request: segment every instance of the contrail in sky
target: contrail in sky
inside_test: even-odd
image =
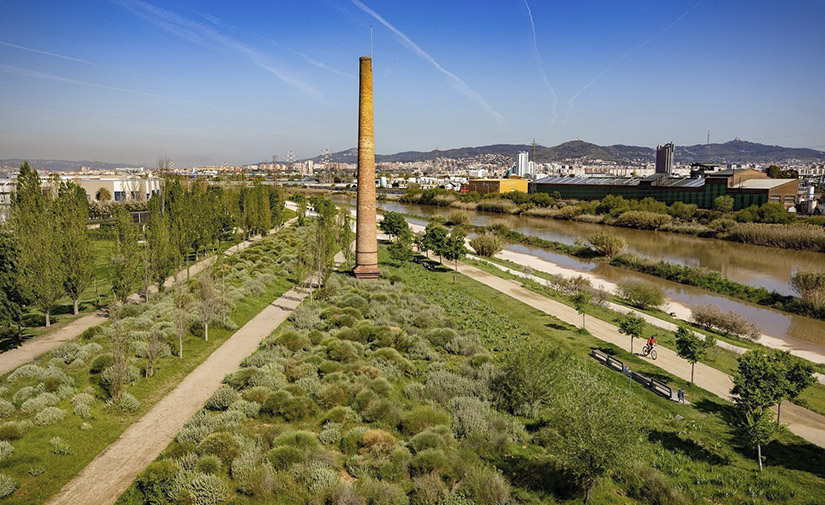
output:
[[[68,119],[73,121],[94,122],[110,125],[140,128],[153,131],[163,131],[173,133],[198,133],[192,130],[169,127],[159,124],[149,124],[126,121],[114,118],[96,117],[91,115],[86,112],[80,113],[50,109],[42,109],[10,105],[0,103],[0,108],[5,108],[14,111],[29,113],[34,113],[48,117],[63,119]]]
[[[672,27],[688,14],[694,10],[703,0],[698,0],[693,6],[688,9],[668,25],[639,45],[627,52],[611,63],[582,88],[577,91],[569,101],[564,121],[566,123],[579,95],[590,87],[611,69],[619,63],[648,44],[663,33]]]
[[[272,74],[286,84],[300,91],[306,95],[321,100],[321,94],[315,87],[289,74],[280,68],[267,56],[255,49],[218,31],[211,27],[197,21],[183,17],[173,12],[140,0],[112,0],[142,18],[177,36],[206,47],[215,47],[236,52],[255,65]]]
[[[550,83],[544,69],[543,62],[538,49],[537,42],[537,38],[533,16],[530,6],[526,0],[524,2],[529,17],[532,35],[534,55],[546,88],[549,90],[553,100],[551,125],[557,120],[557,110],[558,100],[556,92]]]
[[[329,66],[324,63],[314,59],[304,53],[286,46],[270,39],[270,42],[276,45],[294,53],[301,57],[305,62],[309,64],[330,72],[336,74],[350,78],[355,79],[355,75],[342,71],[338,70]]]
[[[480,106],[486,111],[494,116],[500,125],[504,125],[504,117],[491,106],[481,95],[471,88],[468,84],[455,74],[447,70],[443,67],[430,55],[397,28],[391,24],[380,15],[358,0],[351,0],[352,3],[360,9],[374,18],[395,34],[406,48],[418,56],[427,61],[439,71],[448,77],[456,89]]]
[[[0,64],[0,71],[4,71],[26,77],[31,77],[102,89],[168,100],[194,105],[216,109],[226,110],[234,112],[244,112],[238,110],[223,107],[211,104],[157,94],[139,90],[109,86],[92,82],[63,77],[57,75],[9,65]]]

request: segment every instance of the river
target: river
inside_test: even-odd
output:
[[[759,286],[785,294],[793,294],[789,284],[791,274],[798,270],[822,270],[825,266],[825,254],[810,252],[785,250],[670,233],[612,227],[604,225],[540,218],[466,211],[474,225],[484,226],[497,221],[505,222],[511,229],[521,233],[572,245],[575,240],[608,229],[626,239],[629,250],[642,256],[715,270],[736,281],[753,286]],[[528,247],[520,244],[508,244],[505,249],[517,252],[527,253],[566,268],[589,273],[613,283],[629,278],[641,278],[659,285],[664,289],[668,299],[689,307],[700,305],[714,305],[726,310],[733,311],[755,322],[764,334],[784,340],[792,348],[825,354],[825,321],[795,315],[720,295],[701,289],[613,267],[603,262],[590,261],[539,248]],[[385,201],[378,203],[378,207],[387,210],[423,216],[446,216],[456,209]],[[341,203],[354,204],[354,200],[336,199]],[[424,220],[410,219],[418,224],[427,224]]]

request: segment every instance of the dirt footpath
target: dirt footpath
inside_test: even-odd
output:
[[[260,342],[279,326],[308,294],[292,289],[273,302],[240,329],[182,381],[179,385],[160,401],[142,418],[126,430],[119,438],[96,457],[72,480],[68,483],[47,503],[51,505],[68,505],[87,504],[102,505],[113,504],[135,479],[139,473],[167,447],[189,419],[199,410],[214,391],[218,389],[224,376],[238,369],[242,361],[256,350]]]
[[[469,265],[460,264],[459,271],[471,278],[576,327],[581,325],[581,315],[573,308],[548,298],[522,287],[518,283],[501,278]],[[792,432],[808,441],[821,447],[825,447],[825,416],[821,415],[785,401],[782,405],[782,421]],[[732,386],[731,377],[725,373],[698,362],[695,366],[695,381],[696,385],[726,400],[730,400],[729,392]],[[620,334],[617,327],[607,322],[589,316],[586,320],[586,328],[594,337],[615,345],[626,351],[630,352],[630,339],[625,335]],[[675,351],[658,345],[658,358],[655,365],[684,380],[690,380],[690,364],[677,356]],[[640,352],[644,343],[644,339],[635,339],[634,352]]]

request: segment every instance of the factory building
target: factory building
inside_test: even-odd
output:
[[[712,208],[714,201],[718,196],[727,195],[733,197],[735,210],[770,202],[781,203],[787,208],[795,206],[799,181],[795,179],[771,179],[763,172],[751,169],[742,169],[714,171],[708,172],[704,170],[707,165],[695,164],[701,169],[694,171],[691,177],[679,178],[671,177],[666,173],[659,172],[659,156],[657,151],[657,173],[645,178],[599,177],[586,178],[580,177],[547,177],[534,182],[534,192],[558,193],[561,198],[583,200],[600,200],[609,194],[637,200],[649,197],[669,205],[677,201],[689,204],[695,204],[701,208]],[[667,168],[667,152],[663,157],[663,168]]]
[[[514,178],[506,179],[470,179],[467,184],[467,192],[476,192],[484,194],[497,193],[507,193],[515,191],[528,193],[528,182],[526,179]]]

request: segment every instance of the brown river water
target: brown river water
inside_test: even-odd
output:
[[[612,227],[604,225],[539,218],[466,211],[474,224],[484,226],[496,221],[505,222],[512,229],[521,233],[567,244],[607,229],[625,238],[629,251],[647,257],[719,271],[727,277],[747,285],[767,288],[783,294],[793,294],[789,282],[791,276],[796,270],[817,271],[825,270],[825,253],[785,250],[670,233]],[[518,244],[509,244],[505,249],[529,254],[570,269],[591,273],[615,283],[628,278],[641,278],[661,286],[669,299],[687,306],[712,305],[735,312],[755,322],[764,334],[782,339],[792,347],[825,354],[825,321],[795,315],[720,295],[708,291],[613,267],[604,263],[577,258],[539,248],[533,248]],[[378,207],[387,210],[423,216],[446,216],[456,209],[392,202],[378,202]],[[354,204],[354,200],[340,199],[339,203]],[[427,224],[422,220],[410,219],[419,224]]]

